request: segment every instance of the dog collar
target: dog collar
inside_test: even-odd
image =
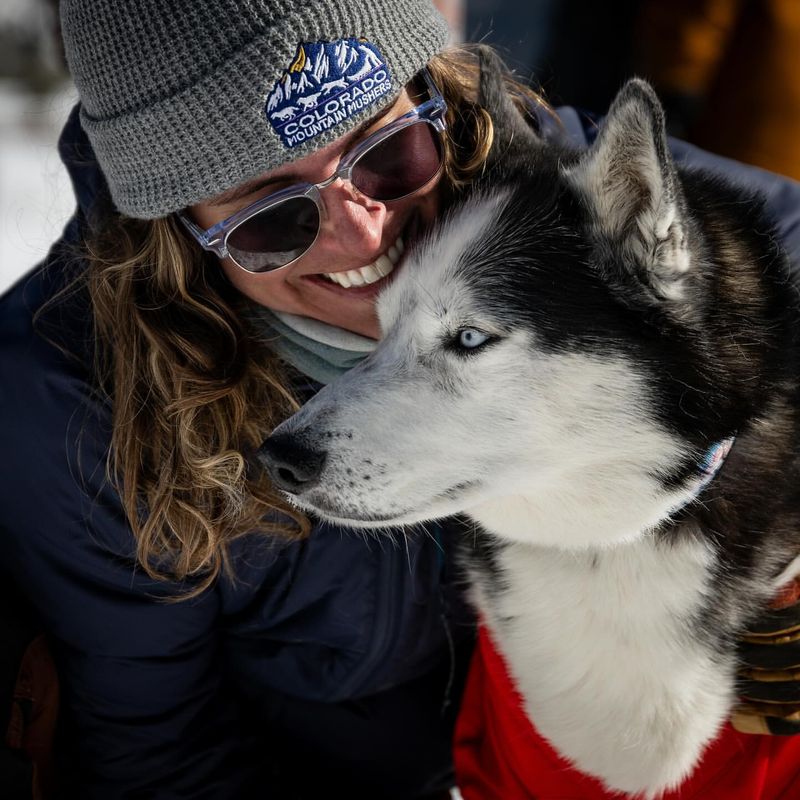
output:
[[[735,436],[731,436],[712,445],[705,454],[697,467],[697,473],[688,499],[672,512],[679,510],[694,501],[715,477],[723,465],[735,441]]]

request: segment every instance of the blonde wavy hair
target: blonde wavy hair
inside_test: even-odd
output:
[[[243,324],[245,301],[225,280],[217,264],[187,237],[175,217],[143,221],[111,214],[85,242],[86,280],[93,310],[98,385],[105,387],[113,406],[113,427],[108,473],[120,495],[137,544],[137,558],[151,578],[187,581],[181,600],[205,591],[223,572],[232,576],[229,547],[235,539],[258,530],[287,538],[307,535],[311,524],[280,497],[261,470],[249,470],[246,453],[253,452],[276,425],[298,408],[286,369],[263,342],[251,335]],[[474,51],[455,47],[434,58],[428,68],[447,101],[450,133],[445,146],[445,188],[455,189],[467,183],[484,164],[493,139],[492,119],[477,103],[479,69]],[[508,79],[521,108],[532,103],[546,107],[539,95]]]

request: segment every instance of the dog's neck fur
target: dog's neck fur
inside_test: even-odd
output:
[[[700,537],[688,535],[672,546],[650,534],[635,542],[577,553],[515,542],[498,547],[494,557],[507,587],[499,591],[480,569],[474,574],[475,600],[507,662],[533,724],[562,754],[615,789],[635,793],[650,790],[652,795],[679,783],[694,766],[698,750],[713,738],[730,709],[735,659],[729,654],[721,658],[713,647],[699,641],[690,633],[711,590],[714,554]]]

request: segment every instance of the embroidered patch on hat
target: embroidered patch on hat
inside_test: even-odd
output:
[[[311,42],[299,44],[294,60],[274,85],[267,98],[265,109],[267,117],[286,147],[294,147],[343,122],[391,91],[392,82],[388,68],[379,50],[374,44],[362,39],[349,38],[328,42]]]

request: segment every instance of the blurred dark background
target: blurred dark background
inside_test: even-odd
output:
[[[532,81],[554,105],[567,104],[602,113],[627,77],[640,74],[654,84],[667,110],[670,132],[714,152],[800,179],[800,0],[528,0],[522,3],[505,0],[466,0],[463,28],[466,40],[488,42],[499,48],[520,77]]]

